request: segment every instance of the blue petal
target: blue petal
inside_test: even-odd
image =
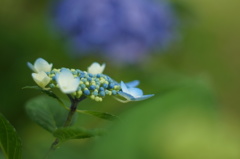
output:
[[[143,96],[143,91],[141,89],[137,88],[128,88],[128,93],[132,95],[132,96],[136,98],[139,97]]]
[[[125,93],[126,92],[119,91],[118,94],[128,100],[131,101],[135,99],[132,95]]]
[[[126,93],[129,93],[128,89],[124,82],[122,80],[120,86],[121,84],[121,87],[122,91]]]
[[[155,95],[153,94],[149,94],[151,95],[144,95],[140,97],[134,99],[136,100],[133,101],[139,101],[147,99]]]
[[[32,71],[37,72],[33,65],[29,62],[27,62],[27,65]]]
[[[133,97],[132,95],[125,93],[121,91],[117,93],[119,94],[119,95],[123,97],[129,101],[139,101],[147,99],[153,96],[154,96],[154,94],[146,95],[144,95],[140,97]]]
[[[127,83],[125,83],[128,88],[133,87],[135,87],[139,85],[140,81],[139,80],[135,80]]]

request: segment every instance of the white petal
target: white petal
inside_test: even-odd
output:
[[[52,64],[50,64],[45,60],[41,58],[39,58],[35,61],[34,65],[34,69],[38,72],[42,71],[46,72],[50,72],[52,67]]]
[[[74,78],[74,77],[71,71],[67,69],[65,69],[61,71],[56,77],[57,82],[60,88],[60,89],[62,92],[67,94],[75,92],[77,90],[80,80],[79,78]]]
[[[61,72],[57,74],[56,79],[57,77],[57,82],[59,82],[59,84],[64,84],[69,82],[67,81],[74,79],[74,77],[70,70],[66,69],[62,69],[64,70],[61,70]]]
[[[73,78],[75,79],[71,82],[71,86],[68,88],[68,92],[71,93],[77,91],[77,89],[79,85],[80,79],[78,78]]]
[[[103,73],[103,72],[105,68],[105,64],[102,64],[102,67],[99,63],[95,62],[91,64],[88,68],[88,72],[92,74],[99,74]]]
[[[36,73],[32,73],[32,76],[34,80],[40,87],[45,88],[47,84],[51,81],[51,78],[47,76],[48,75],[44,72],[43,71]]]

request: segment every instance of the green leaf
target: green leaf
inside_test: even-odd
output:
[[[35,122],[50,132],[52,132],[56,130],[57,128],[62,127],[66,119],[68,112],[67,110],[62,107],[60,107],[58,102],[55,100],[45,96],[40,96],[29,100],[26,104],[26,111],[29,117]],[[76,114],[74,118],[76,119]]]
[[[0,144],[2,151],[3,152],[6,159],[21,159],[22,157],[22,148],[21,141],[16,132],[15,128],[6,120],[4,116],[0,114]]]
[[[81,139],[88,138],[96,136],[99,136],[103,134],[103,131],[101,130],[89,130],[81,128],[65,127],[67,128],[60,128],[56,130],[53,134],[57,139],[59,139],[60,142],[64,142],[71,139]]]
[[[212,131],[219,126],[218,115],[217,104],[218,104],[212,91],[208,84],[200,80],[187,79],[173,89],[172,85],[169,82],[169,87],[164,90],[169,90],[162,94],[156,94],[155,97],[141,102],[134,102],[136,106],[121,115],[121,120],[114,125],[108,134],[98,140],[91,152],[89,158],[94,159],[104,158],[105,159],[142,159],[171,158],[174,153],[178,154],[179,158],[188,158],[186,159],[196,158],[203,154],[208,154],[209,150],[203,148],[204,153],[201,151],[197,152],[197,150],[204,145],[214,144],[210,146],[217,148],[214,145],[216,139],[214,133],[218,134],[218,129]],[[219,150],[209,154],[221,152],[222,148],[220,148]],[[122,154],[118,155],[119,151],[120,149]],[[174,78],[175,81],[180,79],[178,78]],[[208,141],[212,138],[214,139],[210,142]],[[193,154],[198,154],[195,156],[190,156]],[[212,158],[211,155],[207,158]],[[173,78],[169,78],[170,81]]]
[[[118,117],[114,115],[104,112],[91,111],[87,110],[77,110],[77,112],[84,114],[90,115],[103,119],[113,121],[111,120],[115,120],[119,118]]]
[[[38,86],[26,86],[21,89],[31,89],[42,90],[42,88]]]
[[[42,89],[41,87],[37,86],[26,86],[21,89],[33,89],[40,90],[42,92],[55,99],[66,109],[68,110],[68,108],[60,98],[55,94],[51,91],[49,90]]]

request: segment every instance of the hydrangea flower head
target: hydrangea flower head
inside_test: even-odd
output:
[[[53,16],[54,26],[59,29],[61,33],[65,33],[68,38],[69,44],[80,54],[88,52],[95,52],[100,53],[112,60],[126,62],[130,63],[137,62],[144,59],[149,51],[155,48],[166,48],[176,36],[176,29],[177,19],[169,3],[164,0],[85,0],[61,0],[56,2],[54,6]]]
[[[98,102],[102,101],[106,96],[114,96],[118,100],[122,102],[137,101],[147,99],[153,95],[144,95],[140,89],[135,87],[139,84],[139,81],[137,80],[130,82],[125,85],[123,82],[119,83],[114,80],[110,77],[108,75],[102,74],[103,69],[105,68],[105,64],[101,65],[97,63],[94,63],[89,67],[88,72],[77,69],[60,68],[60,69],[55,68],[47,72],[41,71],[37,73],[32,74],[34,80],[41,88],[45,90],[49,90],[55,88],[59,88],[62,93],[70,95],[79,100],[82,96],[87,97]],[[122,100],[117,97],[125,98],[127,100]]]

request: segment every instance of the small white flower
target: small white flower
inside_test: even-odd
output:
[[[36,73],[32,73],[33,80],[42,88],[44,89],[48,89],[46,88],[45,88],[47,84],[51,81],[51,78],[47,76],[48,75],[44,72],[43,71]]]
[[[88,68],[88,73],[95,74],[100,74],[104,71],[105,67],[105,64],[100,65],[99,63],[95,62],[91,64]]]
[[[45,60],[41,58],[38,58],[34,63],[34,65],[32,65],[29,61],[27,64],[30,69],[37,73],[42,71],[45,72],[50,72],[52,68],[52,64],[50,64]]]
[[[122,91],[119,91],[118,94],[127,100],[123,100],[116,98],[117,100],[124,103],[132,101],[139,101],[147,99],[155,95],[153,94],[147,95],[143,95],[143,91],[141,89],[133,87],[127,87],[125,83],[121,81],[121,85],[120,83]],[[135,86],[137,83],[134,84],[134,85]]]
[[[67,69],[62,69],[64,70],[60,70],[62,71],[56,75],[56,80],[59,87],[62,92],[68,94],[72,93],[76,91],[79,85],[80,79],[78,78],[74,78],[74,77],[71,71]]]

